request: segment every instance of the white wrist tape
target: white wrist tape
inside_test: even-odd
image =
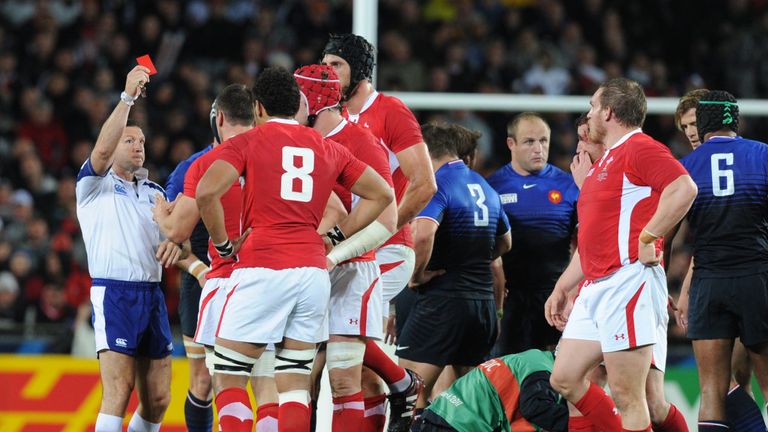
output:
[[[358,342],[328,342],[326,350],[326,363],[328,369],[344,369],[363,364],[365,349],[365,344],[361,341]]]
[[[202,261],[198,259],[188,266],[187,272],[194,277],[198,279],[210,270],[208,266],[205,265]]]
[[[354,258],[378,247],[388,240],[393,234],[384,225],[377,221],[375,221],[370,224],[335,247],[330,251],[327,257],[334,265],[352,258]]]

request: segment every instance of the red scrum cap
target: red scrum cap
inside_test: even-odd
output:
[[[306,100],[310,117],[314,117],[321,111],[335,107],[339,105],[341,98],[341,88],[339,79],[333,68],[329,66],[313,64],[299,68],[294,72],[294,76],[298,85],[302,95]]]

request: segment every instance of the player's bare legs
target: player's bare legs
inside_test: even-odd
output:
[[[708,340],[693,340],[693,347],[698,367],[701,399],[698,421],[718,421],[722,422],[726,421],[725,400],[729,388],[731,367],[730,363],[734,339],[710,339]]]
[[[160,423],[170,403],[171,357],[167,356],[160,359],[153,359],[139,356],[136,360],[136,388],[139,401],[139,405],[136,411],[145,421],[152,423]]]
[[[657,425],[663,424],[666,419],[671,407],[670,403],[666,400],[664,392],[664,372],[651,367],[646,380],[646,398],[649,412],[652,424]]]
[[[416,362],[402,358],[399,358],[399,365],[418,374],[423,379],[424,387],[422,391],[419,395],[416,404],[416,409],[422,409],[426,407],[428,397],[431,393],[434,386],[444,367],[431,364]]]
[[[753,394],[751,387],[752,371],[752,367],[749,352],[745,346],[741,342],[739,338],[737,338],[734,344],[731,362],[732,372],[733,375],[730,387],[732,388],[739,384],[746,392],[752,396]]]
[[[250,431],[253,427],[253,413],[246,387],[252,371],[253,365],[265,350],[267,344],[256,344],[234,341],[217,337],[214,349],[213,365],[214,369],[213,382],[214,391],[216,395],[215,405],[219,419],[219,427],[222,432],[231,432]]]
[[[103,390],[101,405],[99,412],[114,416],[123,417],[132,391],[134,387],[136,367],[134,358],[124,354],[106,350],[99,353],[100,372]]]
[[[768,343],[764,343],[756,346],[752,346],[747,349],[749,353],[750,359],[754,368],[754,372],[761,391],[764,396],[768,395]]]
[[[604,353],[605,364],[608,375],[608,382],[612,396],[622,417],[622,424],[625,429],[634,430],[642,430],[650,425],[650,417],[645,393],[646,381],[652,358],[652,345],[647,345],[632,350]]]
[[[262,354],[253,367],[250,379],[251,388],[258,407],[257,409],[256,432],[262,432],[267,431],[272,432],[277,430],[278,425],[279,405],[278,393],[274,376],[275,364],[275,351],[267,349]]]
[[[211,396],[212,386],[211,372],[208,369],[205,363],[205,347],[194,343],[193,339],[187,336],[183,336],[184,343],[188,361],[190,374],[189,378],[190,386],[189,390],[197,399],[205,401],[210,400]]]
[[[275,378],[278,393],[280,426],[282,430],[308,430],[310,423],[310,394],[311,382],[310,373],[316,350],[316,344],[296,340],[284,337],[283,343],[276,347]]]

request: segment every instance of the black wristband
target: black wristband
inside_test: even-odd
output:
[[[326,235],[331,242],[334,247],[346,239],[344,234],[337,225],[332,228]]]
[[[225,243],[219,245],[215,244],[214,245],[220,257],[225,258],[229,257],[233,254],[234,248],[230,240],[228,238]]]

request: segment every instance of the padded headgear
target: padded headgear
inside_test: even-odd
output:
[[[330,38],[323,51],[322,55],[331,54],[342,58],[350,65],[350,81],[349,86],[344,94],[345,100],[349,99],[357,87],[360,81],[364,79],[371,80],[375,63],[375,48],[366,40],[360,36],[352,34],[331,34]]]
[[[324,110],[333,108],[338,106],[341,99],[340,81],[336,73],[332,67],[323,65],[310,65],[299,68],[293,73],[299,88],[302,96],[306,101],[308,109],[308,117],[309,125],[312,126],[318,113]]]
[[[703,143],[706,134],[726,129],[738,133],[739,125],[739,110],[736,98],[727,91],[717,90],[712,90],[703,95],[699,101],[696,108],[696,116],[697,130],[700,141]]]
[[[211,109],[209,115],[209,121],[213,136],[216,143],[221,144],[221,138],[218,130],[217,123],[216,119],[218,110],[217,109],[217,98],[212,104]]]

